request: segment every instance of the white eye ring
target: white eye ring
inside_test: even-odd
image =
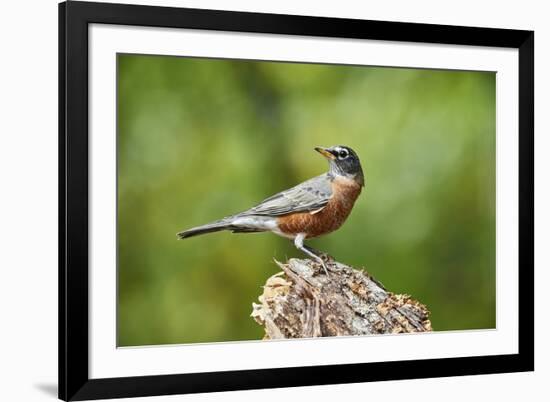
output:
[[[338,152],[338,156],[340,159],[344,159],[348,157],[349,156],[349,152],[345,149],[340,149]]]

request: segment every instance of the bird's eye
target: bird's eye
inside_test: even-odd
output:
[[[341,159],[345,159],[349,154],[347,150],[344,149],[339,151],[339,156]]]

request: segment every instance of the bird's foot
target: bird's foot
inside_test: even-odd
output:
[[[324,260],[320,257],[320,261],[321,265],[323,268],[328,279],[329,276],[330,277],[328,270],[328,268]]]
[[[330,261],[326,259],[319,255],[312,254],[312,255],[314,259],[323,269],[327,277],[330,277],[329,272]]]
[[[327,263],[331,260],[334,261],[330,256],[303,244],[305,236],[302,232],[301,234],[297,235],[294,241],[296,247],[300,250],[306,254],[322,266],[324,270],[327,277],[329,276]]]
[[[313,248],[308,246],[304,245],[304,249],[305,247],[309,252],[322,259],[323,261],[328,262],[334,262],[335,260],[333,256],[329,255],[329,254]]]

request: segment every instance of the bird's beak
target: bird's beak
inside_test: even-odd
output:
[[[321,154],[326,158],[330,160],[334,160],[336,158],[334,154],[330,152],[327,148],[321,147],[315,147],[315,150]]]

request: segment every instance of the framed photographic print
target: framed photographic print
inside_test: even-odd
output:
[[[59,398],[78,400],[524,371],[534,370],[533,321],[533,198],[534,32],[528,31],[68,1],[59,5],[60,248],[59,256]]]

